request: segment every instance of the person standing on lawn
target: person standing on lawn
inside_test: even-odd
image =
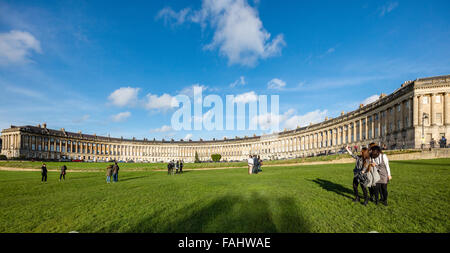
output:
[[[109,165],[107,168],[106,177],[106,182],[109,183],[111,182],[111,177],[113,174],[113,165]]]
[[[118,182],[118,177],[119,167],[116,161],[113,166],[113,182]]]
[[[67,169],[66,165],[62,165],[64,166],[61,166],[60,177],[59,176],[59,180],[60,182],[62,177],[65,182],[65,177]]]
[[[41,173],[42,179],[41,177],[41,182],[47,182],[47,168],[45,163],[43,163],[41,169]]]
[[[365,147],[364,146],[361,150],[361,155],[357,155],[353,154],[348,146],[344,147],[348,153],[356,160],[354,169],[353,170],[354,175],[353,180],[353,188],[355,197],[353,201],[354,202],[359,202],[360,200],[359,194],[358,191],[358,186],[360,185],[362,189],[364,197],[364,205],[367,205],[368,202],[367,189],[364,184],[364,183],[360,181],[361,177],[361,174],[363,174],[367,171],[370,160],[369,149]]]
[[[381,179],[376,182],[375,199],[376,205],[378,202],[378,195],[381,194],[381,203],[387,206],[388,204],[387,200],[388,198],[388,189],[387,191],[388,182],[392,179],[389,165],[389,161],[386,155],[381,152],[381,148],[378,146],[374,146],[371,150],[371,162],[372,166],[376,169]]]
[[[180,171],[181,175],[183,172],[183,168],[184,164],[183,160],[180,160]]]
[[[253,167],[254,165],[254,161],[251,155],[249,155],[248,162],[248,173],[249,175],[252,174]]]
[[[259,161],[256,155],[254,155],[253,158],[253,167],[252,174],[257,174],[258,172],[259,165]]]

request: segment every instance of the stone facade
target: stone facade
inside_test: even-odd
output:
[[[193,162],[196,151],[202,161],[210,160],[211,154],[218,153],[222,155],[222,159],[228,161],[240,161],[246,159],[249,154],[258,154],[264,159],[281,159],[310,156],[338,151],[345,145],[361,147],[373,142],[386,146],[390,149],[409,148],[420,148],[423,143],[428,144],[433,137],[436,141],[442,136],[450,137],[450,75],[436,77],[422,78],[404,83],[390,95],[381,95],[377,101],[332,119],[327,119],[323,122],[275,134],[232,139],[197,141],[138,140],[107,137],[68,132],[63,129],[59,130],[48,129],[45,124],[41,126],[14,126],[1,132],[2,146],[1,153],[10,158],[15,157],[51,159],[59,159],[63,158],[99,161],[100,160],[130,160],[142,162],[165,162],[171,159],[182,159],[187,162]]]

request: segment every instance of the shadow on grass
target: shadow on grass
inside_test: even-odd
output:
[[[309,223],[299,211],[299,209],[293,198],[287,197],[277,199],[273,202],[279,209],[281,213],[274,215],[271,210],[268,199],[263,197],[258,194],[254,194],[249,198],[244,198],[240,196],[226,196],[215,199],[205,205],[205,201],[200,201],[175,211],[160,215],[158,218],[154,217],[148,217],[142,220],[133,228],[128,231],[132,233],[141,232],[160,232],[195,233],[210,232],[233,233],[260,233],[283,232],[310,232],[310,227]],[[164,217],[168,221],[164,222],[160,219]]]
[[[341,185],[327,180],[321,179],[310,180],[317,184],[324,189],[328,191],[334,192],[337,194],[350,199],[353,199],[353,190],[350,189]],[[349,193],[350,195],[350,196],[348,195]]]

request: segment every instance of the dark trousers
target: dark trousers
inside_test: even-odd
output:
[[[46,183],[47,179],[47,174],[45,173],[46,174],[42,174],[42,178],[41,181],[44,182],[45,181]]]
[[[387,202],[388,196],[387,184],[381,183],[377,183],[376,186],[375,196],[375,200],[378,201],[378,197],[380,194],[380,201]]]
[[[65,181],[65,174],[60,174],[59,180],[61,180],[62,177]]]
[[[113,174],[113,182],[118,182],[118,173],[114,173],[116,174]]]
[[[182,167],[180,167],[180,171],[178,172],[183,173]]]
[[[376,186],[372,186],[370,187],[369,188],[369,193],[371,201],[375,200],[374,199],[375,194],[375,190]]]
[[[365,187],[361,184],[359,184],[359,183],[356,177],[354,177],[353,182],[353,187],[355,198],[355,199],[359,199],[358,188],[359,185],[361,186],[363,193],[365,201],[368,197],[367,192],[367,188]]]

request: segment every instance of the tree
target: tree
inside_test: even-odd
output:
[[[195,152],[195,163],[200,163],[200,160],[197,152]]]
[[[219,162],[221,158],[221,155],[219,154],[213,154],[212,153],[211,158],[214,162]]]

